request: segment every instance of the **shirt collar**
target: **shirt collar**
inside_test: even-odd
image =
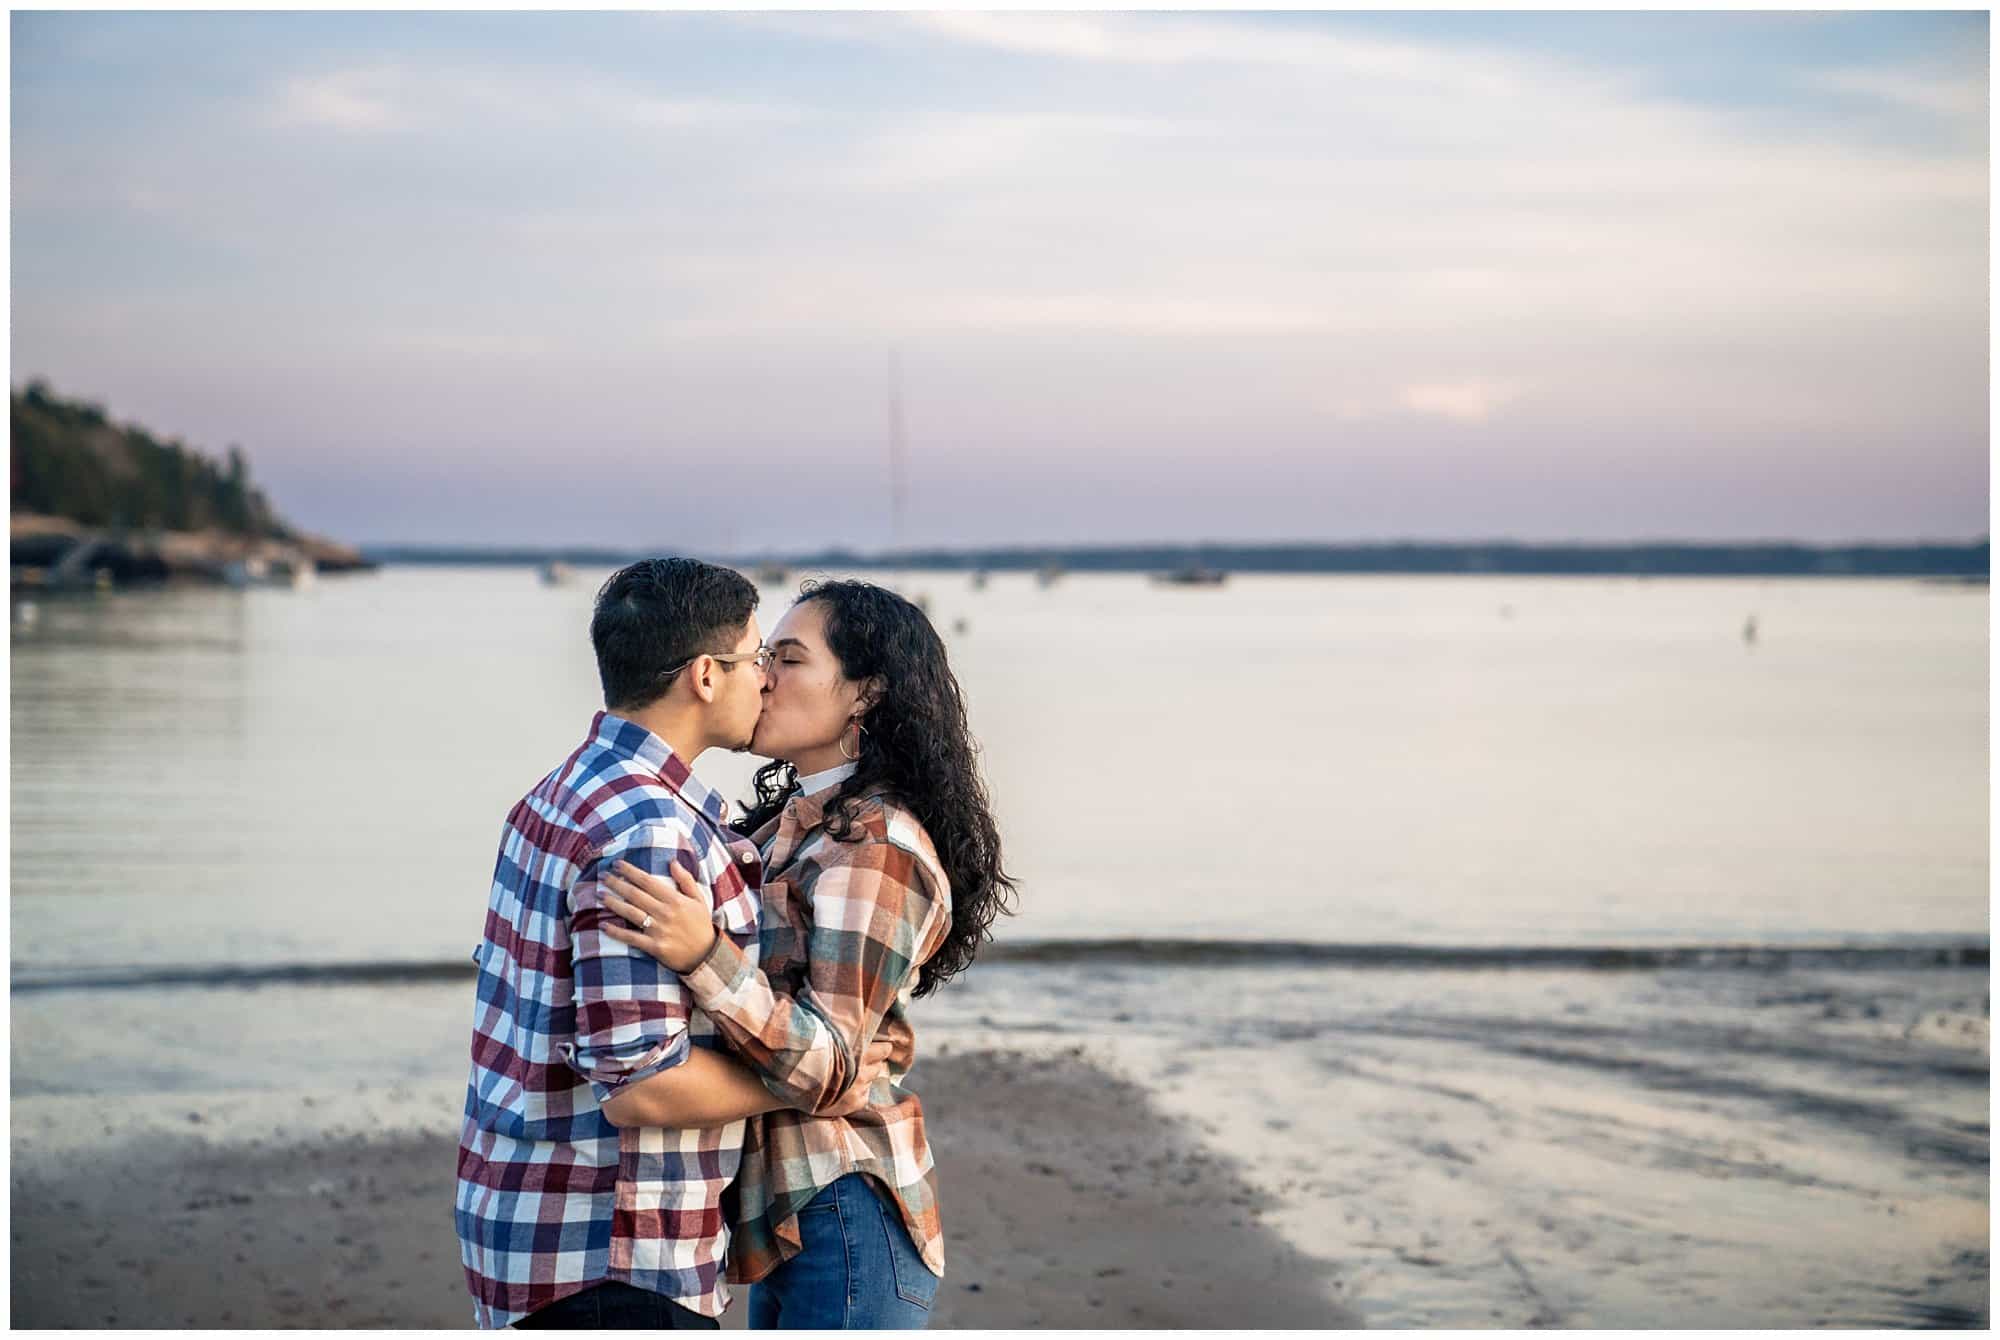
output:
[[[858,762],[845,762],[828,769],[800,778],[798,794],[802,796],[816,795],[844,781],[858,770]]]
[[[805,832],[817,827],[825,818],[827,809],[838,792],[837,786],[828,786],[811,794],[796,792],[788,799],[780,817],[780,827],[791,826],[794,832]],[[878,782],[862,792],[856,799],[869,799],[884,796],[888,788]]]
[[[820,824],[824,817],[826,804],[832,799],[833,790],[827,789],[813,795],[795,793],[787,801],[780,815],[780,830],[790,827],[795,833],[809,830]]]
[[[725,823],[729,803],[698,778],[666,741],[641,725],[608,711],[599,711],[592,720],[592,739],[598,746],[628,758],[655,773],[665,785],[716,825]]]

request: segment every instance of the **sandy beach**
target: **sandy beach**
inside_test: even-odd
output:
[[[1474,1327],[1980,1327],[1988,1320],[1988,1051],[1985,968],[1667,972],[1226,970],[1194,966],[1074,970],[1001,964],[928,1001],[917,1073],[941,1168],[950,1267],[934,1320],[940,1326]],[[13,1321],[20,1326],[469,1326],[449,1211],[464,1050],[462,983],[396,987],[322,985],[94,990],[86,1013],[72,991],[17,990],[12,1010]],[[1124,1010],[1143,987],[1147,1013]]]
[[[385,1088],[365,1095],[181,1094],[157,1098],[38,1095],[13,1102],[12,1324],[18,1327],[470,1327],[471,1317],[450,1222],[458,1088],[432,1084]],[[932,1324],[950,1327],[1338,1327],[1356,1325],[1331,1269],[1294,1249],[1261,1221],[1271,1204],[1139,1089],[1071,1051],[1042,1055],[984,1050],[926,1061],[920,1085],[936,1134],[951,1263]],[[742,1325],[740,1292],[725,1325]]]

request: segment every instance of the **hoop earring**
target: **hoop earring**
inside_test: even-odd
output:
[[[865,733],[865,728],[855,721],[856,741],[855,752],[850,755],[847,751],[847,739],[845,731],[837,742],[837,746],[843,758],[851,762],[858,762],[860,755],[860,736]]]

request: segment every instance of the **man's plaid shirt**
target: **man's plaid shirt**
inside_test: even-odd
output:
[[[745,1123],[695,1130],[613,1127],[599,1107],[622,1087],[684,1062],[691,1046],[719,1047],[720,1040],[669,969],[599,930],[620,921],[601,904],[600,874],[619,858],[662,876],[676,860],[713,891],[721,942],[748,964],[755,962],[761,866],[755,845],[725,827],[726,805],[653,733],[617,715],[598,713],[589,740],[513,808],[503,833],[481,945],[471,1071],[458,1163],[456,1222],[478,1325],[498,1328],[602,1281],[616,1280],[662,1294],[704,1315],[718,1316],[729,1301],[722,1276],[729,1241],[720,1202],[741,1161]]]
[[[734,941],[719,934],[709,956],[684,978],[689,992],[738,1054],[789,1107],[753,1119],[738,1183],[730,1279],[758,1280],[801,1249],[796,1214],[817,1193],[851,1171],[872,1174],[894,1196],[914,1243],[932,1272],[943,1275],[943,1245],[935,1173],[919,1097],[900,1088],[915,1050],[907,1009],[922,964],[940,947],[951,921],[949,884],[930,839],[911,812],[879,795],[860,798],[852,840],[836,841],[820,825],[831,791],[794,799],[756,835],[766,854],[760,964]],[[894,1043],[889,1071],[874,1087],[869,1105],[846,1117],[812,1116],[805,1110],[827,1106],[850,1085],[868,1042],[878,1036]]]

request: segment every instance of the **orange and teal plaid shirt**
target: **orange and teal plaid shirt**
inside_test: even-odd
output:
[[[849,1172],[873,1175],[892,1196],[926,1265],[943,1276],[943,1244],[934,1165],[919,1097],[901,1087],[915,1052],[907,1010],[923,964],[945,940],[951,916],[949,883],[929,837],[911,813],[880,794],[859,799],[851,840],[837,841],[820,826],[829,791],[795,798],[755,836],[766,855],[758,952],[754,956],[719,934],[709,957],[683,978],[691,996],[736,1053],[791,1107],[751,1119],[736,1189],[729,1279],[753,1283],[801,1250],[797,1213],[819,1192]],[[866,1045],[879,1036],[894,1045],[888,1069],[871,1091],[869,1105],[845,1117],[814,1116],[798,1109],[829,1105],[852,1084]]]

